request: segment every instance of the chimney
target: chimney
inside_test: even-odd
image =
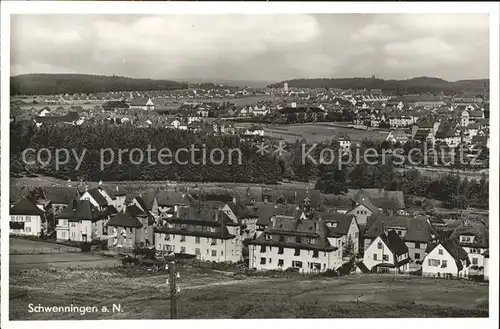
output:
[[[232,199],[232,201],[235,205],[237,201],[236,199],[236,196],[234,195]]]

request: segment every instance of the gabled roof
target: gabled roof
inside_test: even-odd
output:
[[[384,233],[380,235],[381,240],[383,241],[393,254],[399,255],[404,254],[408,252],[408,248],[405,243],[399,236],[396,232],[392,231],[390,231],[387,235]]]
[[[296,216],[301,211],[297,210],[297,205],[289,205],[258,203],[258,211],[259,217],[256,224],[259,225],[269,225],[271,217],[277,215]]]
[[[470,235],[475,236],[472,243],[459,242],[460,245],[470,247],[489,248],[489,231],[487,226],[480,222],[470,221],[466,221],[468,222],[463,222],[458,225],[449,238],[459,241],[460,235]]]
[[[106,225],[108,226],[123,227],[136,228],[140,228],[144,225],[138,220],[136,215],[133,210],[129,209],[129,207],[128,206],[125,212],[121,212],[112,217],[107,223]]]
[[[70,202],[67,205],[56,217],[58,219],[66,219],[70,221],[90,220],[94,221],[105,218],[107,214],[98,210],[89,200],[77,200],[75,199]]]
[[[87,191],[93,199],[97,202],[100,207],[105,206],[108,204],[106,200],[98,190],[97,188],[94,188]]]
[[[327,226],[330,233],[332,233],[335,235],[345,235],[348,233],[350,226],[352,222],[355,217],[352,215],[343,214],[335,212],[318,212],[314,214],[314,218],[321,219]],[[328,225],[332,223],[334,225]]]
[[[407,230],[404,239],[406,241],[421,242],[427,242],[431,241],[438,235],[425,217],[390,216],[380,214],[380,215],[370,217],[367,224],[367,229],[365,235],[368,238],[375,238],[385,232],[385,228],[392,227],[403,227]]]
[[[463,269],[462,261],[465,261],[467,267],[470,263],[467,252],[458,244],[452,238],[447,240],[440,243],[429,243],[426,249],[426,254],[430,253],[433,250],[440,245],[454,258],[456,264],[459,271]]]
[[[231,210],[238,219],[249,218],[248,211],[247,213],[247,208],[241,203],[238,201],[237,200],[235,204],[232,200],[231,202],[228,202],[227,204]]]
[[[31,215],[36,216],[36,215],[40,216],[44,214],[44,211],[39,208],[35,203],[35,202],[30,199],[26,197],[24,197],[18,201],[12,206],[11,207],[9,213],[11,215],[22,215],[29,216]]]
[[[58,204],[67,204],[76,197],[78,197],[78,189],[71,187],[42,187],[43,194],[45,199],[53,203]]]
[[[146,106],[148,101],[151,99],[148,97],[138,97],[140,98],[135,98],[131,101],[130,106]]]

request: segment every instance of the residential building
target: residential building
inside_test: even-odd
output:
[[[468,277],[468,269],[470,262],[466,252],[462,247],[453,240],[450,239],[440,243],[429,244],[426,255],[423,262],[422,269],[422,275],[424,276],[448,278],[453,278]]]
[[[466,252],[471,264],[471,270],[482,272],[484,268],[484,253],[489,249],[489,230],[487,226],[481,222],[469,220],[465,220],[458,225],[449,238],[454,239]]]
[[[176,216],[168,219],[165,226],[155,229],[155,246],[157,250],[161,250],[167,253],[171,253],[191,255],[202,261],[223,262],[238,262],[243,259],[242,250],[242,242],[240,229],[240,225],[234,222],[224,213],[218,210],[202,208],[185,208],[180,210]]]
[[[81,200],[73,199],[56,217],[57,221],[56,232],[56,238],[59,240],[86,242],[103,238],[107,235],[106,223],[109,215],[106,211],[102,211],[89,200]]]
[[[367,269],[373,272],[381,272],[404,273],[410,270],[409,266],[410,260],[408,248],[399,235],[394,231],[389,231],[387,234],[383,233],[376,237],[373,241],[365,250],[363,259],[363,263]]]
[[[410,269],[418,269],[421,265],[426,253],[427,244],[434,241],[438,238],[438,234],[427,219],[421,216],[417,217],[376,215],[370,219],[363,237],[364,239],[364,247],[365,253],[367,249],[379,235],[383,233],[387,234],[393,230],[404,242],[408,249],[409,256],[411,260],[410,265]]]
[[[108,247],[113,248],[117,248],[132,249],[138,245],[142,245],[146,247],[154,246],[154,224],[152,216],[146,213],[134,204],[131,204],[126,207],[124,211],[120,212],[110,218],[106,225],[108,230]]]
[[[355,216],[343,214],[336,212],[315,212],[314,218],[322,220],[328,228],[332,236],[336,235],[336,237],[341,239],[344,255],[342,256],[347,257],[358,254],[360,243],[360,229]]]
[[[39,236],[46,230],[46,213],[42,206],[37,205],[34,201],[27,197],[24,197],[10,207],[9,216],[10,214],[9,233],[19,235]]]
[[[394,144],[398,142],[402,144],[405,144],[408,140],[409,139],[408,136],[405,131],[401,130],[393,130],[395,131],[391,131],[386,139],[388,141]]]
[[[305,219],[295,216],[276,216],[271,218],[271,223],[256,239],[244,241],[249,251],[249,268],[259,270],[285,270],[292,267],[301,273],[314,273],[323,272],[330,269],[334,270],[342,265],[342,239],[337,234],[331,233],[329,229],[321,219]]]
[[[135,98],[131,101],[130,105],[130,109],[142,110],[149,111],[153,111],[154,109],[154,104],[151,99],[152,98],[144,97],[138,97],[140,98]]]

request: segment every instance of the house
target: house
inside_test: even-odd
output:
[[[405,131],[401,130],[393,130],[395,131],[391,131],[387,137],[386,140],[394,144],[398,142],[402,144],[404,144],[408,141],[408,137]]]
[[[477,123],[484,119],[484,112],[479,110],[480,111],[469,111],[469,123]]]
[[[135,98],[131,101],[130,105],[130,109],[140,110],[153,111],[154,109],[154,104],[150,98],[146,97],[141,97],[139,98]]]
[[[40,187],[40,193],[39,197],[44,200],[48,201],[52,207],[54,214],[57,214],[69,204],[74,198],[78,198],[80,195],[78,189],[73,187]]]
[[[342,241],[343,250],[346,254],[342,256],[356,255],[359,251],[360,239],[360,229],[355,217],[356,216],[351,215],[347,215],[335,212],[317,212],[314,216],[321,219],[326,225],[329,229],[331,233],[338,235]]]
[[[289,268],[297,269],[300,273],[314,273],[323,272],[330,269],[336,269],[342,265],[342,243],[337,234],[332,234],[324,222],[319,219],[306,219],[295,216],[276,216],[271,218],[271,224],[255,239],[247,240],[243,243],[248,246],[249,258],[249,268],[259,270],[285,270]]]
[[[108,231],[108,247],[117,248],[131,249],[140,244],[149,247],[154,245],[154,230],[152,216],[146,213],[134,204],[130,204],[122,211],[111,217],[111,219],[106,224]]]
[[[109,215],[106,211],[102,211],[89,200],[81,200],[73,199],[56,217],[57,221],[56,232],[56,238],[59,240],[67,240],[85,242],[89,242],[93,240],[99,239],[107,235],[107,230],[105,226]]]
[[[409,264],[410,260],[408,248],[404,242],[395,231],[389,231],[387,234],[385,233],[380,234],[365,250],[363,259],[363,263],[367,269],[373,272],[381,272],[404,273],[409,271]]]
[[[46,214],[42,207],[37,205],[34,201],[27,197],[24,197],[11,206],[9,211],[10,221],[9,233],[19,235],[24,235],[39,236],[45,231],[46,225]]]
[[[51,109],[48,107],[46,107],[42,109],[38,112],[38,116],[42,117],[50,115]]]
[[[242,225],[242,230],[244,226],[244,228],[245,238],[251,238],[255,235],[256,231],[256,225],[258,218],[257,212],[252,212],[235,197],[234,196],[232,201],[227,203],[223,206],[221,210],[233,223],[237,224]]]
[[[82,200],[89,200],[93,206],[100,210],[102,210],[112,203],[112,199],[106,191],[102,188],[93,188],[89,190],[86,186],[86,189],[83,193],[80,198]]]
[[[189,196],[185,193],[174,191],[159,191],[155,197],[155,202],[157,207],[156,214],[157,215],[163,218],[167,218],[171,217],[178,212],[179,209],[186,206],[189,206],[190,202]]]
[[[344,133],[337,135],[337,141],[339,142],[340,146],[340,147],[344,152],[348,152],[350,150],[351,144],[351,140],[349,136],[345,133]]]
[[[202,261],[225,262],[237,262],[243,259],[242,250],[242,242],[240,237],[241,233],[239,224],[233,222],[221,211],[202,208],[182,208],[175,217],[169,218],[164,226],[155,230],[155,248],[166,253],[171,253],[191,255]]]
[[[450,238],[456,241],[465,251],[470,261],[472,270],[481,272],[484,268],[484,258],[483,254],[489,249],[489,230],[487,226],[481,222],[469,220],[465,220],[458,225],[450,236]]]
[[[264,105],[261,106],[263,107],[259,107],[256,105],[253,109],[253,115],[256,116],[265,116],[269,114],[269,108],[265,108],[267,107]]]
[[[257,234],[262,232],[269,226],[272,221],[273,217],[281,215],[282,216],[286,216],[299,217],[305,219],[306,217],[303,211],[297,205],[289,204],[275,204],[263,202],[256,205],[258,209],[257,211],[258,215],[258,219],[256,223],[256,228]]]
[[[468,269],[470,262],[466,252],[457,242],[451,239],[446,241],[438,243],[430,244],[429,245],[426,251],[426,255],[423,262],[422,269],[422,276],[453,278],[468,277]]]
[[[411,261],[410,267],[418,269],[422,263],[428,243],[434,241],[438,238],[438,234],[424,216],[416,217],[379,215],[371,217],[364,233],[364,250],[369,247],[378,236],[383,233],[387,234],[393,230],[403,240],[408,248],[409,254]]]

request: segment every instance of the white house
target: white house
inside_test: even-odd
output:
[[[202,261],[225,262],[237,262],[242,260],[242,242],[240,238],[240,225],[232,222],[224,213],[207,209],[197,209],[191,208],[177,216],[168,219],[166,225],[155,230],[155,245],[156,249],[169,253],[184,254],[191,255]]]
[[[107,231],[106,224],[108,217],[106,212],[101,211],[88,200],[77,200],[75,199],[66,206],[56,217],[57,221],[56,232],[56,236],[58,240],[67,240],[84,242],[91,241],[95,239],[99,239],[107,235]]]
[[[448,278],[467,277],[469,272],[469,268],[470,262],[464,249],[454,241],[452,239],[437,244],[431,244],[427,247],[428,252],[424,259],[422,267],[422,275],[424,276]]]
[[[409,271],[409,264],[410,260],[408,248],[404,242],[395,231],[391,231],[387,234],[383,233],[376,238],[364,252],[363,263],[369,271],[383,272],[404,273]]]
[[[276,216],[271,218],[271,223],[256,239],[250,240],[246,240],[245,243],[248,247],[249,257],[249,268],[257,270],[285,270],[292,267],[301,273],[314,273],[323,272],[327,270],[334,270],[342,266],[342,239],[336,234],[331,234],[324,222],[319,219],[305,219],[289,216]]]
[[[347,253],[354,255],[358,253],[360,244],[359,226],[354,215],[347,215],[336,212],[317,212],[315,215],[316,218],[320,218],[326,225],[330,231],[330,235],[334,236],[335,235],[340,238],[342,242],[343,250],[346,253],[342,256],[351,256],[346,254]]]
[[[150,98],[146,97],[142,97],[138,98],[134,98],[131,102],[130,105],[130,109],[147,110],[154,110],[154,104]]]
[[[86,200],[90,201],[93,206],[101,210],[108,206],[113,204],[113,199],[103,188],[99,187],[88,190],[85,191],[80,198],[80,200]]]
[[[471,264],[471,270],[475,272],[470,274],[479,274],[483,272],[485,259],[483,255],[489,247],[489,230],[487,226],[480,222],[466,220],[459,225],[457,227],[451,235],[449,239],[454,239],[466,252]]]
[[[19,235],[25,235],[38,236],[42,234],[46,227],[46,221],[45,212],[42,206],[38,206],[33,201],[26,197],[24,197],[10,207],[10,222],[9,233]]]

